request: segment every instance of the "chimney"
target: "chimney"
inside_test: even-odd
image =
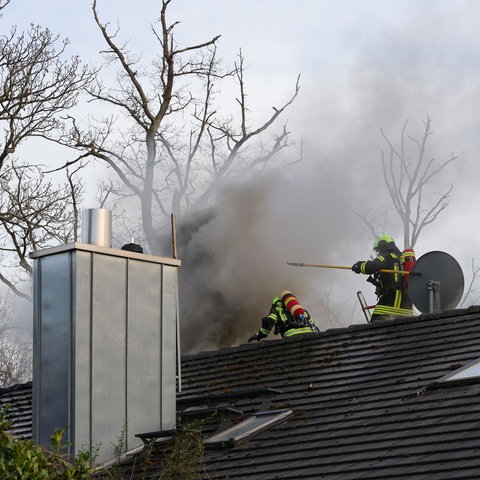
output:
[[[97,209],[88,209],[84,210],[82,220],[82,242],[90,244],[105,247],[112,247],[112,229],[111,225],[112,221],[111,211],[103,208],[99,208]]]
[[[123,452],[130,451],[143,443],[136,435],[141,433],[174,429],[176,425],[176,387],[178,335],[178,276],[179,260],[148,255],[134,251],[110,248],[111,229],[109,212],[88,210],[84,217],[87,226],[83,238],[90,243],[73,243],[33,253],[34,265],[34,352],[33,379],[33,437],[37,444],[47,444],[55,428],[66,428],[66,452],[74,455],[81,449],[99,449],[97,461],[104,462],[114,457],[114,446],[120,444],[118,439],[124,431]]]

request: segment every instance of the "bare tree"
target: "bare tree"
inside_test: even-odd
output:
[[[72,238],[72,229],[77,219],[72,217],[70,202],[77,198],[83,186],[73,184],[58,186],[46,179],[36,158],[32,160],[18,160],[18,146],[34,139],[58,142],[62,133],[62,116],[76,105],[83,88],[92,80],[94,73],[82,65],[78,57],[64,59],[68,42],[54,35],[47,29],[33,25],[25,32],[18,32],[14,26],[8,34],[0,36],[0,154],[0,180],[2,188],[0,195],[0,247],[1,257],[0,280],[19,296],[25,299],[30,299],[29,289],[21,285],[22,281],[28,281],[32,269],[28,260],[29,251],[44,247],[54,240],[63,241]],[[9,2],[4,0],[0,5],[0,14]],[[73,203],[73,211],[77,211],[77,205]],[[67,178],[72,179],[71,173],[67,173]]]
[[[424,123],[424,136],[419,140],[406,133],[408,122],[407,120],[402,129],[399,143],[396,146],[381,128],[381,133],[387,145],[387,152],[380,148],[384,180],[394,207],[403,225],[404,239],[404,248],[413,248],[424,228],[435,221],[440,213],[448,206],[448,199],[453,189],[453,184],[445,190],[437,193],[427,194],[425,188],[433,183],[434,178],[450,164],[458,158],[452,154],[449,158],[437,164],[433,158],[428,158],[427,149],[428,140],[433,133],[428,115]],[[415,154],[411,155],[407,145],[408,140],[413,147]]]
[[[13,326],[14,319],[12,317],[13,309],[11,308],[12,300],[3,291],[0,295],[0,388],[7,387],[20,382],[29,380],[31,377],[32,355],[32,345],[30,340],[17,335]]]
[[[1,256],[0,281],[7,285],[17,296],[30,301],[29,284],[32,267],[28,257],[30,252],[58,244],[64,244],[75,239],[78,219],[77,207],[82,191],[82,182],[73,180],[73,172],[68,172],[68,183],[57,185],[47,179],[39,166],[23,165],[12,165],[5,167],[0,177],[2,192],[0,196],[0,250]]]
[[[275,154],[286,147],[289,134],[285,126],[273,139],[254,152],[247,149],[253,140],[269,129],[296,97],[299,87],[297,82],[293,94],[264,121],[254,128],[248,117],[242,52],[232,70],[221,71],[217,57],[218,35],[204,42],[184,47],[178,47],[174,34],[176,23],[167,23],[167,9],[172,0],[162,0],[159,22],[150,29],[160,48],[160,55],[147,67],[118,40],[118,30],[111,32],[108,24],[101,23],[95,0],[93,0],[93,15],[107,46],[104,53],[109,66],[118,67],[117,84],[114,88],[107,88],[100,80],[88,90],[93,100],[103,102],[121,114],[118,118],[109,117],[88,132],[75,122],[70,133],[75,138],[69,142],[84,152],[79,157],[91,156],[107,163],[117,175],[121,185],[128,191],[125,195],[136,198],[140,205],[143,231],[152,252],[159,253],[158,227],[160,219],[168,219],[171,214],[187,210],[197,203],[207,201],[215,184],[245,169],[267,164]],[[235,128],[234,119],[221,120],[215,106],[217,83],[230,78],[236,79],[240,92],[237,101],[240,123]]]
[[[429,158],[427,152],[427,144],[432,134],[430,117],[424,121],[424,133],[420,140],[407,133],[408,120],[404,123],[398,143],[396,145],[381,127],[381,134],[387,146],[386,150],[379,147],[381,156],[383,179],[393,206],[403,226],[403,237],[404,248],[413,248],[423,230],[437,219],[439,214],[447,208],[450,195],[453,190],[453,185],[442,191],[434,192],[432,188],[436,177],[451,163],[458,159],[453,153],[444,161],[437,163],[434,158]],[[383,231],[389,216],[386,211],[381,211],[375,208],[370,208],[365,211],[352,210],[362,221],[372,236],[377,236],[379,231]]]
[[[81,89],[91,80],[92,74],[87,67],[81,67],[79,57],[74,57],[70,60],[62,60],[68,40],[60,41],[58,36],[53,36],[51,32],[38,26],[31,26],[28,31],[18,34],[16,28],[12,28],[9,35],[0,36],[0,127],[3,131],[3,137],[0,141],[0,169],[9,156],[13,155],[22,142],[35,137],[57,141],[62,121],[60,116],[76,104]]]

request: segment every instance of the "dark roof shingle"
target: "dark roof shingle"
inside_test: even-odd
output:
[[[398,319],[393,321],[361,325],[288,339],[270,341],[184,357],[182,365],[183,395],[214,395],[249,388],[271,387],[283,391],[270,399],[269,408],[292,408],[294,413],[291,418],[228,450],[206,450],[206,467],[208,478],[251,479],[396,479],[480,478],[480,403],[478,399],[480,383],[453,385],[447,388],[426,389],[432,382],[462,365],[480,357],[480,309],[473,307],[469,309]],[[258,400],[240,398],[235,402],[229,402],[246,413],[256,411],[260,406]]]
[[[0,411],[7,407],[6,420],[10,421],[12,426],[11,431],[20,438],[27,439],[32,439],[32,381],[27,383],[15,385],[7,388],[0,388]]]

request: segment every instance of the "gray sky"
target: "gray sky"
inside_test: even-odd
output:
[[[381,126],[394,139],[398,139],[402,125],[408,120],[410,133],[419,139],[423,133],[423,120],[430,115],[434,132],[429,155],[442,162],[453,153],[459,157],[454,166],[447,169],[438,178],[438,191],[453,184],[455,188],[447,211],[425,232],[417,246],[417,256],[432,250],[447,251],[458,259],[468,278],[471,258],[480,260],[478,216],[480,201],[477,184],[480,178],[479,143],[480,117],[480,41],[478,37],[479,2],[475,0],[303,0],[296,2],[280,0],[207,0],[197,1],[173,0],[168,19],[181,21],[177,28],[177,40],[183,44],[200,43],[220,33],[219,54],[230,65],[241,47],[247,63],[247,85],[252,112],[260,119],[269,114],[271,107],[284,101],[292,93],[297,75],[301,74],[300,96],[287,114],[289,127],[296,139],[305,141],[305,162],[290,175],[294,190],[276,198],[275,219],[287,210],[299,219],[302,235],[284,234],[281,241],[277,239],[278,254],[271,256],[270,262],[296,261],[349,265],[371,254],[371,239],[358,222],[341,204],[369,208],[384,200],[378,145],[383,145],[380,133]],[[29,23],[40,24],[71,40],[69,52],[95,62],[102,44],[91,15],[90,2],[86,0],[13,0],[1,21],[2,30],[13,23],[24,29]],[[158,17],[160,1],[98,0],[98,9],[103,20],[120,26],[121,37],[148,59],[153,45],[148,27]],[[372,289],[359,277],[346,272],[304,270],[278,274],[281,279],[288,275],[307,300],[312,302],[319,292],[336,292],[329,297],[354,298],[356,290],[363,289],[370,303],[374,301]],[[386,226],[387,233],[398,235],[401,230],[392,213]],[[353,313],[348,306],[348,323],[364,321],[356,306]],[[267,223],[266,215],[255,220],[260,228]],[[312,309],[319,312],[321,308],[315,304]]]

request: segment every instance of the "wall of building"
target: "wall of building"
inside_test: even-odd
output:
[[[114,445],[125,430],[124,452],[142,444],[136,434],[175,428],[175,410],[177,358],[178,284],[178,260],[79,243],[75,243],[33,254],[34,262],[34,361],[33,394],[33,435],[38,444],[47,444],[55,428],[66,428],[69,453],[76,453],[79,449],[99,447],[99,461],[105,461],[113,456]]]

